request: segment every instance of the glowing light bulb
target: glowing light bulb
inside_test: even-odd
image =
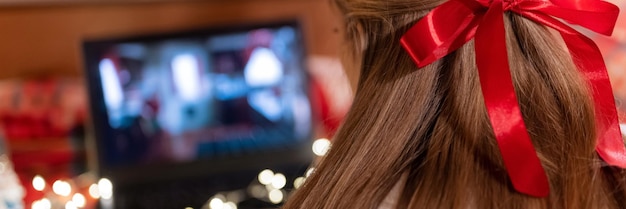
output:
[[[304,185],[305,178],[303,177],[299,177],[295,179],[294,182],[294,188],[298,189],[303,183]]]
[[[51,209],[51,203],[48,199],[44,198],[45,199],[38,200],[33,202],[31,206],[31,209]]]
[[[76,206],[81,208],[86,206],[86,200],[85,198],[82,194],[78,193],[77,193],[73,195],[72,200]]]
[[[98,190],[99,194],[102,199],[111,199],[113,195],[113,186],[111,181],[105,178],[103,178],[98,181]]]
[[[72,190],[71,186],[68,182],[60,180],[58,180],[53,183],[52,188],[54,193],[61,196],[68,196],[70,195]]]
[[[65,209],[77,209],[77,207],[74,202],[70,201],[68,201],[65,205]]]
[[[278,173],[274,175],[271,182],[271,186],[277,189],[282,189],[286,184],[286,178],[283,174],[279,173]]]
[[[322,138],[320,139],[315,140],[312,146],[312,150],[315,155],[320,156],[324,156],[328,151],[330,147],[331,143],[328,139]]]
[[[43,177],[39,175],[37,175],[33,178],[32,182],[32,185],[35,190],[39,191],[43,191],[45,189],[46,183]]]
[[[272,180],[274,176],[274,172],[268,169],[264,169],[266,170],[261,171],[258,176],[258,181],[262,184],[266,185],[271,184]]]
[[[271,203],[277,204],[283,201],[283,195],[282,191],[281,191],[277,189],[273,189],[275,190],[270,191],[268,197]]]
[[[212,209],[222,209],[224,207],[224,203],[221,199],[217,198],[213,198],[213,200],[212,198],[209,204],[209,207]]]
[[[43,209],[40,203],[40,201],[34,201],[33,203],[32,201],[31,208],[32,209]]]
[[[92,198],[96,199],[100,198],[99,188],[97,184],[92,184],[91,186],[90,184],[89,190],[89,194]]]
[[[42,207],[42,209],[51,209],[52,206],[51,201],[46,198],[44,198],[39,201]]]

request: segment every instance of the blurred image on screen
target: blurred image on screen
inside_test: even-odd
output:
[[[260,28],[241,32],[115,42],[109,42],[95,46],[97,68],[103,103],[102,111],[107,118],[97,118],[105,126],[101,132],[103,162],[113,167],[127,165],[184,162],[233,155],[238,155],[288,147],[307,139],[311,133],[311,108],[307,93],[307,81],[301,57],[296,28],[288,26],[272,28]]]

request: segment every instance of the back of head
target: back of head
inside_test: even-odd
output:
[[[473,42],[469,43],[439,61],[419,69],[400,45],[400,38],[417,20],[442,2],[441,0],[336,0],[336,4],[346,19],[346,43],[360,72],[360,76],[353,106],[333,142],[333,147],[304,185],[289,200],[283,208],[377,208],[395,184],[404,176],[406,181],[397,202],[397,208],[449,208],[453,209],[524,208],[610,209],[626,207],[626,178],[623,170],[603,166],[595,151],[596,137],[594,119],[594,108],[588,88],[559,39],[544,27],[513,13],[505,13],[508,55],[516,93],[527,128],[550,183],[551,192],[548,198],[535,198],[515,192],[510,184],[489,122],[478,79]]]

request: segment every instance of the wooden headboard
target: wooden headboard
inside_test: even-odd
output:
[[[237,24],[260,22],[260,23],[288,18],[300,18],[302,24],[309,54],[336,56],[340,37],[336,30],[340,25],[334,10],[328,0],[204,0],[202,1],[173,1],[108,3],[68,3],[64,4],[0,6],[0,79],[10,77],[69,76],[81,76],[83,69],[81,46],[82,40],[89,38],[101,38],[164,32],[207,27],[214,25]]]

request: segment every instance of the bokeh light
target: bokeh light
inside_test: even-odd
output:
[[[86,199],[85,199],[84,195],[83,195],[79,193],[75,193],[72,198],[72,202],[78,207],[83,208],[81,207],[85,207],[86,203]]]
[[[273,188],[280,189],[284,188],[284,187],[286,184],[286,178],[283,174],[279,173],[278,173],[274,175],[271,181],[271,185]]]
[[[61,196],[68,196],[70,195],[72,190],[71,186],[68,182],[60,180],[58,180],[53,183],[52,188],[54,193]]]
[[[39,175],[37,175],[33,178],[32,182],[32,185],[35,190],[39,191],[43,191],[45,189],[46,183],[43,177]]]
[[[261,171],[258,176],[258,181],[262,184],[267,185],[271,183],[274,176],[274,172],[268,169],[264,169],[266,170]]]
[[[98,181],[98,190],[99,194],[102,199],[108,199],[112,198],[113,194],[113,187],[112,183],[109,179],[103,178]]]
[[[94,184],[90,185],[90,186],[88,190],[89,194],[92,198],[96,199],[100,198],[100,196],[99,189],[97,184]]]
[[[303,177],[299,177],[295,179],[293,185],[294,183],[294,188],[298,189],[303,183],[304,185],[305,178]]]
[[[329,149],[331,144],[330,140],[329,140],[325,138],[321,138],[316,140],[315,140],[312,146],[312,150],[315,155],[319,156],[323,156],[327,153]]]
[[[283,201],[283,196],[284,198],[282,191],[277,189],[273,189],[275,190],[270,191],[268,197],[271,203],[277,204]]]

